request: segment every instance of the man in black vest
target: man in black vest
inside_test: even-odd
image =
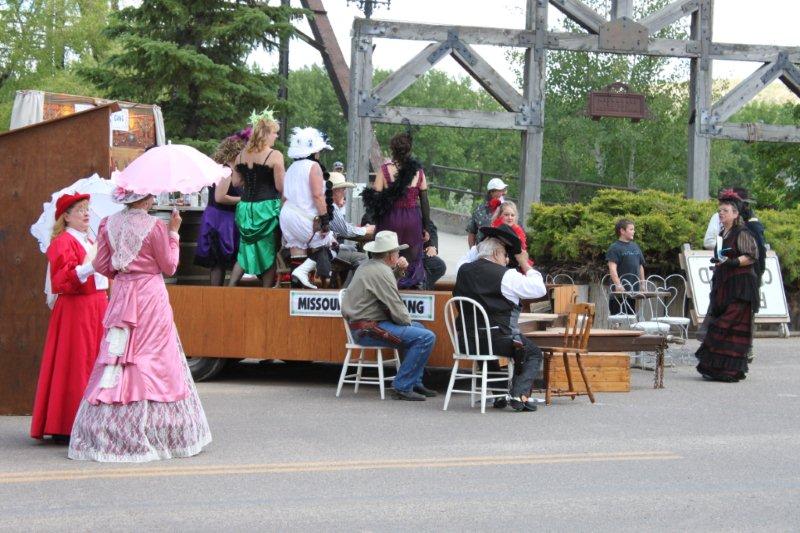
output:
[[[540,298],[547,293],[541,274],[529,265],[527,251],[522,250],[519,239],[510,227],[504,224],[496,228],[485,227],[479,230],[487,237],[477,247],[478,259],[459,268],[453,295],[469,297],[479,302],[487,313],[490,322],[494,354],[515,358],[515,370],[508,402],[516,411],[536,411],[536,402],[528,397],[535,378],[541,367],[542,352],[534,343],[520,334],[518,324],[521,309],[520,299]],[[515,257],[523,273],[507,267],[510,255]],[[504,403],[495,401],[495,407],[505,407]]]

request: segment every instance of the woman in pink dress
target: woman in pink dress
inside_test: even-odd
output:
[[[196,455],[211,441],[207,420],[199,399],[179,340],[162,274],[173,275],[178,265],[180,216],[174,211],[168,227],[164,222],[148,214],[154,197],[117,189],[114,200],[127,205],[126,209],[102,221],[98,233],[98,252],[93,264],[96,271],[114,280],[109,307],[104,319],[105,336],[73,427],[68,456],[73,459],[119,462],[139,462]]]

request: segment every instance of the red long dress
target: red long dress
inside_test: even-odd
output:
[[[106,291],[96,289],[93,274],[82,284],[75,269],[82,264],[87,253],[82,243],[66,231],[52,240],[46,253],[50,267],[52,292],[58,295],[50,320],[41,363],[31,426],[31,437],[41,439],[45,435],[69,435],[81,400],[98,353],[103,333],[102,322],[108,302]]]

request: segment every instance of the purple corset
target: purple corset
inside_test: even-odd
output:
[[[408,187],[405,192],[404,196],[395,201],[394,208],[415,208],[418,206],[419,188],[417,187]]]

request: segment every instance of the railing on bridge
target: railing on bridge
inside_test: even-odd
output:
[[[496,177],[502,178],[507,184],[516,179],[506,173],[502,173],[432,164],[426,167],[426,171],[433,179],[429,180],[429,188],[436,190],[471,196],[475,199],[481,199],[485,194],[485,187],[489,180]],[[573,201],[578,201],[577,193],[578,187],[586,187],[598,189],[605,188],[638,192],[639,188],[580,181],[551,179],[543,179],[542,182],[572,187],[571,194]],[[447,182],[447,176],[456,173],[471,176],[475,187],[469,189],[449,186],[440,184]],[[509,200],[516,201],[514,196],[508,195]]]

